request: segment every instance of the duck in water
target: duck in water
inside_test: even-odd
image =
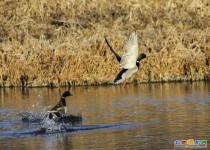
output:
[[[22,119],[23,122],[36,123],[41,123],[46,119],[51,119],[58,123],[65,123],[80,124],[82,120],[82,116],[81,114],[75,115],[67,114],[66,98],[69,96],[73,96],[72,95],[69,91],[67,91],[62,94],[62,95],[59,102],[42,117],[39,116],[39,117],[34,116],[32,113],[29,113],[23,114]]]
[[[65,115],[67,111],[66,101],[66,97],[70,96],[74,96],[68,91],[64,92],[60,100],[51,110],[47,111],[47,115],[49,116],[46,116],[50,118],[48,119],[52,119],[56,120],[56,119],[61,117],[64,113]]]
[[[120,64],[120,68],[122,68],[122,69],[114,80],[113,82],[116,84],[124,83],[125,84],[129,78],[136,74],[140,66],[140,61],[145,58],[146,58],[146,55],[143,53],[141,53],[138,57],[138,41],[136,32],[133,32],[130,36],[125,45],[125,51],[122,57],[122,58],[113,50],[112,46],[111,46],[105,36],[105,40],[111,51],[114,55]]]
[[[64,92],[61,98],[60,99],[60,100],[51,110],[47,111],[47,115],[46,113],[45,118],[52,119],[55,121],[62,122],[68,122],[81,121],[82,119],[81,115],[79,114],[78,116],[72,115],[67,114],[66,97],[70,96],[74,96],[68,91],[67,91],[65,92]]]

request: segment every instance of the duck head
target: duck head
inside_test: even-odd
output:
[[[141,53],[137,59],[137,62],[139,62],[143,59],[147,57],[146,56],[144,53]]]
[[[69,91],[65,91],[62,96],[64,98],[68,97],[69,96],[73,96]]]
[[[136,64],[139,69],[140,61],[145,58],[146,58],[146,55],[143,53],[141,53],[137,59]]]

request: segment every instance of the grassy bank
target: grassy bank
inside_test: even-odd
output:
[[[133,31],[137,31],[139,43],[140,51],[147,54],[147,58],[142,61],[140,70],[137,75],[130,80],[130,82],[150,82],[200,80],[205,80],[210,79],[210,4],[209,0],[152,0],[148,2],[147,0],[97,0],[62,0],[58,1],[46,0],[1,0],[0,6],[0,86],[20,86],[26,83],[31,86],[83,85],[110,83],[120,70],[117,62],[111,53],[103,38],[105,34],[115,50],[121,55],[124,50],[124,43],[128,35]],[[147,48],[143,46],[146,44]]]

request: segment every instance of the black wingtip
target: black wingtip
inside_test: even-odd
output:
[[[108,45],[109,45],[109,43],[105,35],[104,36],[105,40]]]
[[[74,96],[68,91],[67,91],[63,93],[62,97],[64,97],[64,98],[68,96]]]
[[[107,36],[104,36],[105,40],[111,51],[114,55],[118,61],[119,63],[121,61],[121,57],[117,54],[109,43],[106,37]]]

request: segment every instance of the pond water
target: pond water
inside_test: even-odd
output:
[[[83,119],[82,123],[77,125],[78,129],[83,129],[78,131],[70,132],[36,134],[32,132],[42,127],[38,124],[26,123],[22,122],[21,118],[24,113],[30,112],[36,115],[41,115],[57,103],[61,95],[68,88],[56,88],[52,89],[46,88],[28,88],[23,89],[19,88],[10,88],[0,89],[0,149],[28,149],[32,150],[39,149],[60,149],[75,149],[79,150],[84,149],[144,149],[148,150],[159,149],[164,150],[174,149],[174,140],[197,139],[210,141],[210,84],[207,82],[195,82],[191,83],[185,82],[183,83],[165,83],[161,84],[157,83],[151,84],[130,84],[124,85],[72,87],[70,90],[73,96],[67,98],[68,113],[73,114],[82,113]]]

